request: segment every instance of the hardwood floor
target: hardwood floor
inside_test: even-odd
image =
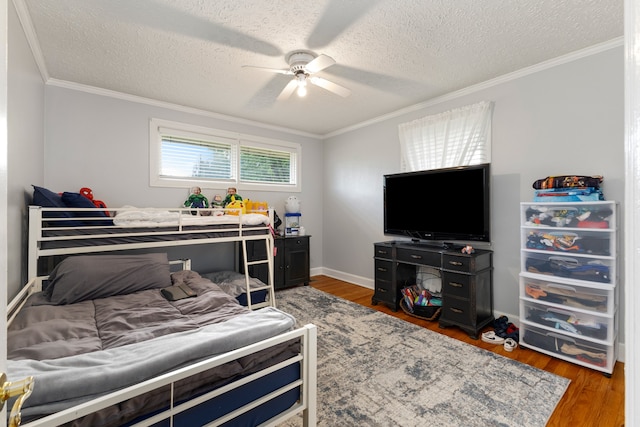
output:
[[[596,427],[619,427],[624,425],[624,363],[617,362],[611,378],[606,377],[603,373],[560,360],[526,348],[517,347],[513,352],[507,352],[502,346],[486,343],[481,340],[474,340],[461,330],[455,327],[440,329],[437,321],[431,322],[410,316],[402,311],[394,312],[383,304],[371,305],[373,290],[325,276],[313,276],[309,286],[421,326],[436,332],[441,333],[464,342],[502,355],[569,379],[571,383],[549,421],[548,426],[555,427],[565,426]],[[516,419],[513,425],[517,425]]]

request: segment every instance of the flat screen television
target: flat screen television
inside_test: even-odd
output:
[[[404,236],[418,241],[423,240],[446,243],[465,242],[490,242],[490,164],[475,165],[384,175],[384,234],[389,235]]]

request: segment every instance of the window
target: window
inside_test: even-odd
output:
[[[225,188],[231,185],[241,190],[286,191],[300,191],[300,178],[299,167],[302,148],[299,144],[184,124],[156,119],[150,121],[150,182],[152,186],[171,187],[184,187],[199,186],[205,188]]]
[[[475,104],[448,111],[399,125],[399,135],[401,147],[401,171],[414,171],[486,163],[491,163],[491,116],[493,105],[490,101]]]

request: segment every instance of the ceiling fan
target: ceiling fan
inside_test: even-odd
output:
[[[323,70],[336,63],[334,59],[324,54],[317,55],[311,51],[303,50],[298,50],[290,53],[286,56],[286,60],[289,65],[290,69],[276,69],[246,65],[242,67],[256,68],[265,71],[281,74],[294,76],[292,80],[287,84],[277,98],[279,100],[286,100],[295,90],[300,97],[306,96],[307,90],[307,82],[343,97],[349,96],[351,92],[349,89],[327,80],[313,75]]]

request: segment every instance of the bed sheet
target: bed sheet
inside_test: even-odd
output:
[[[139,292],[65,305],[52,305],[41,292],[31,296],[8,330],[8,358],[13,360],[22,359],[42,360],[75,355],[98,350],[106,350],[151,339],[163,335],[190,330],[210,324],[223,322],[248,311],[245,307],[239,306],[235,300],[218,286],[195,272],[186,270],[172,273],[170,282],[175,285],[185,284],[195,291],[199,297],[170,302],[163,297],[159,289],[150,289]]]
[[[125,209],[116,212],[113,222],[116,226],[123,227],[160,227],[175,226],[179,224],[186,226],[199,225],[230,224],[257,225],[269,225],[269,219],[266,215],[250,213],[241,215],[206,215],[208,216],[186,214],[175,211],[152,209],[137,209],[130,207],[125,207]]]

